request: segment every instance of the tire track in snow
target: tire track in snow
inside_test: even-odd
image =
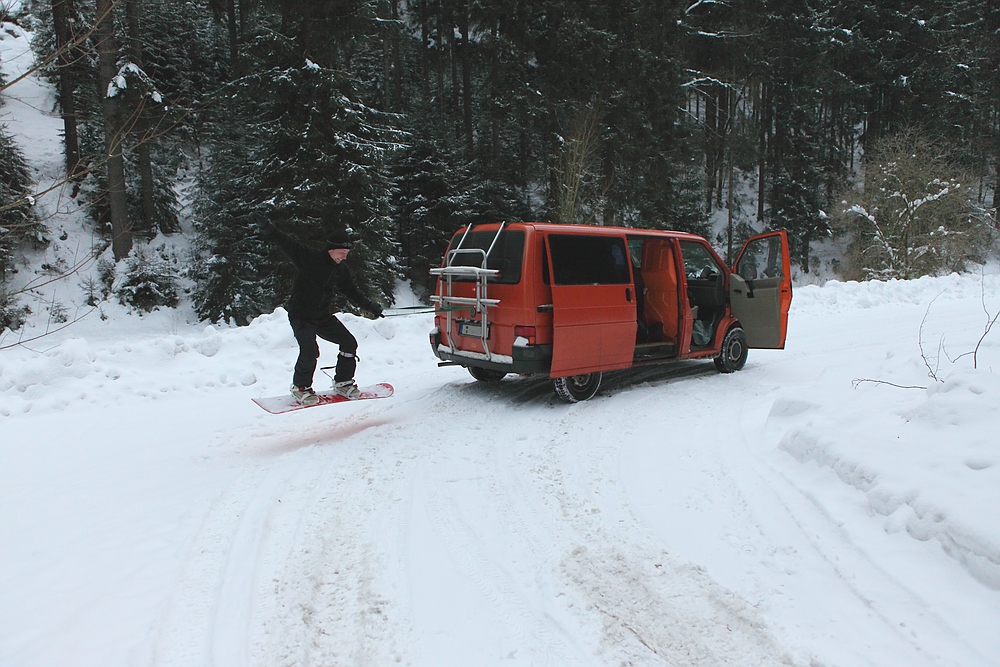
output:
[[[466,403],[458,415],[454,414],[458,399],[454,396],[444,397],[437,407],[451,412],[452,423],[467,423],[471,426],[456,432],[449,429],[448,440],[474,444],[473,451],[465,455],[475,460],[475,471],[485,473],[474,482],[482,505],[491,509],[486,518],[491,520],[489,525],[470,525],[463,506],[469,496],[468,489],[450,490],[474,480],[455,479],[453,467],[442,463],[460,455],[455,446],[441,445],[436,448],[436,458],[420,468],[423,493],[436,536],[442,540],[456,567],[488,604],[503,626],[500,632],[509,658],[540,665],[582,665],[578,652],[540,603],[544,601],[538,591],[539,566],[545,567],[553,561],[546,541],[536,534],[522,514],[523,497],[516,501],[507,483],[498,481],[509,472],[502,454],[510,445],[510,411],[514,402],[538,403],[550,400],[551,389],[545,384],[531,379],[497,384],[470,384],[460,388],[465,395],[487,394]],[[498,531],[503,537],[502,549],[496,540]],[[522,406],[512,407],[520,413],[531,408]],[[521,563],[527,563],[530,570],[526,574]]]
[[[201,529],[188,551],[178,584],[159,625],[162,629],[154,650],[153,664],[162,666],[248,664],[249,626],[253,602],[252,595],[270,503],[280,488],[280,480],[260,465],[230,484],[206,513]]]
[[[600,445],[595,433],[582,433],[571,424],[574,409],[594,410],[607,398],[569,407],[540,397],[550,395],[547,385],[522,380],[498,385],[471,385],[468,389],[490,402],[488,411],[478,404],[473,410],[480,424],[495,423],[493,429],[473,428],[466,430],[480,440],[496,444],[477,448],[490,475],[476,487],[488,489],[488,505],[498,509],[507,541],[517,541],[517,548],[505,543],[508,550],[532,554],[535,569],[551,568],[556,588],[568,588],[564,604],[581,624],[593,626],[607,660],[637,664],[715,665],[720,664],[786,664],[791,661],[775,644],[757,615],[744,600],[715,583],[700,568],[676,564],[655,545],[631,515],[621,484],[607,474],[615,445]],[[520,638],[533,627],[521,611],[515,583],[481,536],[487,529],[469,525],[462,517],[459,500],[438,491],[433,497],[435,524],[452,545],[448,552],[456,555],[465,574],[473,580]],[[687,367],[673,373],[644,373],[639,380],[657,382],[706,373],[701,367]],[[447,479],[431,479],[428,487],[447,489]],[[515,434],[526,427],[534,432],[523,441]],[[629,418],[618,416],[610,424],[627,424]],[[464,421],[469,417],[462,413],[455,421]],[[449,439],[463,436],[449,431]],[[585,630],[572,636],[588,636]]]
[[[604,654],[624,664],[717,665],[791,665],[790,657],[778,646],[755,611],[742,598],[714,582],[701,567],[675,563],[632,513],[622,483],[616,478],[618,442],[627,432],[637,409],[634,400],[628,402],[622,415],[620,401],[610,400],[570,407],[546,452],[549,462],[543,483],[552,487],[552,495],[579,543],[563,558],[563,572],[581,593],[587,611],[601,617],[600,635]],[[603,409],[613,414],[608,423],[614,426],[615,435],[583,434],[573,427],[572,411]]]
[[[262,648],[261,665],[387,664],[403,661],[410,637],[409,614],[402,601],[399,558],[406,525],[406,508],[399,502],[401,485],[405,485],[414,455],[401,426],[389,423],[353,435],[334,455],[324,457],[325,468],[309,501],[298,507],[301,522],[290,542],[294,545],[269,584],[276,600],[264,624],[272,643]]]
[[[215,503],[207,509],[183,563],[177,584],[161,620],[155,643],[153,664],[162,667],[329,664],[329,657],[344,658],[346,648],[356,663],[379,662],[394,645],[391,636],[398,633],[379,617],[387,601],[379,591],[377,537],[366,534],[363,518],[378,494],[371,492],[373,452],[370,447],[359,451],[346,444],[373,427],[356,428],[371,418],[366,412],[337,425],[337,430],[327,436],[328,422],[296,436],[294,447],[278,428],[250,437],[245,431],[226,437],[234,443],[245,437],[255,440],[252,449],[276,451],[280,456],[256,464],[221,491]],[[241,444],[234,455],[246,453]]]

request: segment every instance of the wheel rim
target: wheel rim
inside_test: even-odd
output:
[[[733,364],[738,363],[743,354],[743,345],[739,338],[734,336],[730,341],[728,348],[728,355],[729,361]]]
[[[596,371],[595,373],[564,377],[553,380],[553,384],[556,392],[562,399],[572,403],[587,400],[595,394],[600,385],[602,377],[602,373]]]

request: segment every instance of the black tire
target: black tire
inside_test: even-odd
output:
[[[478,367],[470,366],[468,369],[471,375],[477,380],[483,382],[500,382],[507,374],[506,372],[502,371]]]
[[[556,393],[562,400],[572,403],[588,400],[596,394],[601,383],[602,377],[602,372],[593,373],[573,376],[553,379],[553,386]]]
[[[734,327],[725,334],[720,355],[714,358],[714,362],[718,370],[723,373],[730,373],[741,370],[745,365],[748,354],[747,342],[744,331],[739,327]]]

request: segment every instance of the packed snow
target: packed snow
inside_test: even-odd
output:
[[[995,433],[1000,407],[1000,347],[995,333],[981,340],[988,314],[1000,307],[1000,278],[994,273],[889,283],[830,283],[796,290],[786,351],[754,351],[744,371],[721,376],[708,361],[611,374],[595,400],[574,405],[561,404],[544,378],[509,378],[498,385],[478,384],[462,368],[438,368],[428,345],[428,314],[371,320],[342,316],[361,341],[359,381],[395,384],[394,398],[269,416],[250,399],[286,392],[297,347],[281,309],[242,327],[188,322],[179,310],[132,317],[108,305],[107,320],[92,317],[35,342],[0,353],[0,573],[0,665],[266,665],[285,664],[538,665],[1000,665],[1000,523],[1000,450]]]
[[[421,313],[377,320],[342,316],[360,342],[359,383],[390,382],[397,390],[393,398],[313,408],[276,417],[260,410],[250,399],[287,392],[297,348],[282,309],[244,325],[198,322],[186,307],[139,316],[114,303],[79,308],[74,278],[35,289],[39,300],[50,293],[83,319],[64,327],[37,313],[25,330],[0,334],[0,665],[12,667],[322,665],[741,665],[963,667],[1000,665],[1000,413],[1000,329],[987,330],[1000,307],[1000,269],[994,265],[976,273],[903,281],[797,286],[785,351],[753,351],[744,371],[721,376],[709,360],[608,374],[596,398],[571,406],[558,401],[545,378],[509,378],[498,384],[477,383],[460,367],[438,367],[429,345],[430,316]],[[2,114],[44,180],[59,173],[58,123],[48,116],[52,92],[31,76],[7,92]],[[72,266],[74,205],[54,192],[39,198],[39,208],[70,233],[43,252]],[[0,34],[3,65],[9,77],[24,35],[6,24]],[[412,293],[400,284],[395,305],[414,305]],[[322,343],[321,364],[333,363],[337,348]]]

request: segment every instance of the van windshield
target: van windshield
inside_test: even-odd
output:
[[[491,282],[505,284],[517,284],[521,278],[525,240],[525,233],[521,230],[503,230],[494,244],[493,240],[497,235],[497,231],[469,231],[463,239],[463,232],[457,233],[453,238],[446,255],[446,262],[453,266],[482,266],[484,252],[494,245],[488,259],[486,268],[499,270],[498,276],[490,279]],[[475,279],[454,277],[454,281]],[[452,253],[458,249],[461,241],[461,251]]]

